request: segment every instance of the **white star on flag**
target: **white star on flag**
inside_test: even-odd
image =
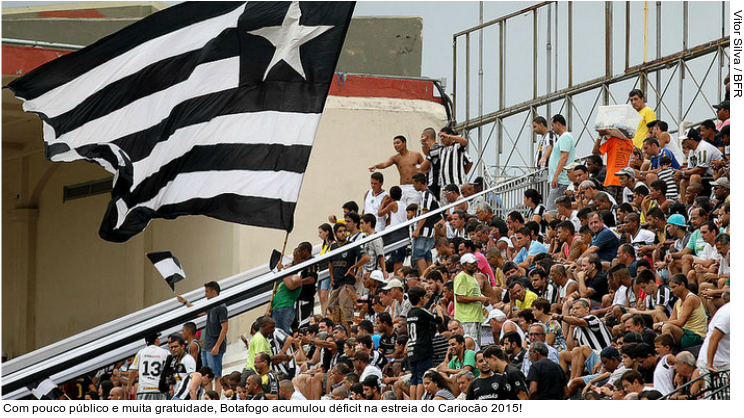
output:
[[[300,56],[300,46],[317,37],[335,26],[304,26],[299,24],[301,13],[299,2],[292,2],[285,16],[281,26],[266,27],[256,30],[247,32],[247,33],[263,37],[272,43],[276,49],[271,61],[266,70],[263,81],[265,81],[269,72],[279,61],[283,60],[305,79],[306,79]]]

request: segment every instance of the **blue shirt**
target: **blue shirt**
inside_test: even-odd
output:
[[[620,244],[617,236],[605,226],[601,231],[592,238],[590,246],[594,246],[599,247],[599,250],[595,253],[600,257],[602,261],[606,261],[611,262],[616,257],[618,248]]]
[[[650,158],[650,169],[654,169],[659,168],[659,159],[664,156],[666,156],[670,158],[672,162],[671,165],[674,170],[679,170],[681,167],[676,158],[672,152],[665,148],[661,148],[657,156]]]
[[[534,256],[534,255],[547,252],[547,250],[542,244],[537,241],[533,240],[530,245],[529,250],[522,248],[517,255],[514,260],[515,264],[519,264],[526,260],[528,256]]]

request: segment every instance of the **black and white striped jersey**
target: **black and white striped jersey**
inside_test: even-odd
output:
[[[645,299],[646,305],[646,310],[654,310],[658,306],[664,306],[664,309],[667,316],[671,316],[674,305],[677,299],[671,292],[668,286],[664,285],[660,285],[654,295],[647,295]]]
[[[461,186],[465,181],[466,149],[457,142],[454,142],[452,145],[441,148],[440,155],[440,185],[444,186],[450,184],[454,184]]]
[[[593,315],[589,315],[581,319],[583,319],[588,322],[588,326],[575,326],[573,332],[574,338],[580,346],[589,346],[594,350],[601,350],[611,344],[612,336],[605,324],[597,317]]]

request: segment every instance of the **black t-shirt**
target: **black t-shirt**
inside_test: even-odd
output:
[[[484,379],[479,377],[472,382],[468,390],[466,397],[467,400],[519,400],[518,394],[522,391],[528,393],[527,385],[523,374],[518,369],[511,365],[507,365],[503,374],[498,373],[494,373],[489,377]]]
[[[395,330],[389,337],[382,333],[379,343],[379,349],[386,357],[392,355],[395,350],[395,343],[397,339],[398,335]]]
[[[518,369],[521,369],[522,364],[524,360],[524,358],[528,350],[522,349],[519,353],[515,355],[509,354],[509,359],[510,363]]]
[[[565,374],[560,366],[547,358],[544,358],[532,364],[527,377],[527,381],[537,381],[537,388],[536,399],[551,400],[563,400],[563,389],[567,384],[567,380]]]
[[[365,253],[361,247],[349,247],[349,249],[331,258],[331,263],[333,267],[333,279],[332,288],[335,289],[339,288],[344,285],[354,285],[356,281],[355,277],[346,275],[346,273],[350,267],[356,263]],[[331,245],[331,251],[332,251],[340,247],[335,243]]]
[[[587,283],[587,287],[591,288],[595,290],[594,294],[590,296],[590,299],[594,300],[601,303],[603,296],[609,293],[609,286],[606,273],[602,272],[598,272],[593,279],[592,279]]]
[[[433,357],[433,350],[432,339],[436,332],[436,325],[442,322],[441,318],[432,314],[426,310],[419,307],[412,307],[408,312],[406,325],[409,337],[408,344],[408,362],[414,362]]]
[[[298,297],[298,300],[313,302],[316,294],[316,284],[318,276],[318,265],[312,265],[304,269],[303,269],[300,275],[303,280],[309,277],[313,277],[314,279],[313,283],[303,285],[300,293]]]
[[[266,394],[262,392],[252,397],[251,400],[267,400]]]
[[[270,371],[265,374],[260,376],[261,378],[261,385],[264,392],[269,394],[278,395],[278,387],[279,383],[277,377],[273,372]]]

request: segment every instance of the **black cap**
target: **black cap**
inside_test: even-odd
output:
[[[717,109],[721,109],[730,110],[730,104],[729,100],[725,100],[720,103],[721,104],[715,105],[713,105],[713,108]]]
[[[484,178],[481,176],[475,178],[472,184],[478,186],[483,187],[484,183]]]
[[[702,139],[698,130],[694,128],[689,128],[686,130],[680,135],[679,139],[683,141],[687,139],[694,140],[692,141],[700,142]]]
[[[151,333],[144,337],[147,345],[151,345],[154,344],[156,339],[160,337],[160,333],[157,332]]]
[[[449,184],[444,187],[444,191],[449,192],[455,192],[459,194],[459,189],[457,185],[453,184]]]

